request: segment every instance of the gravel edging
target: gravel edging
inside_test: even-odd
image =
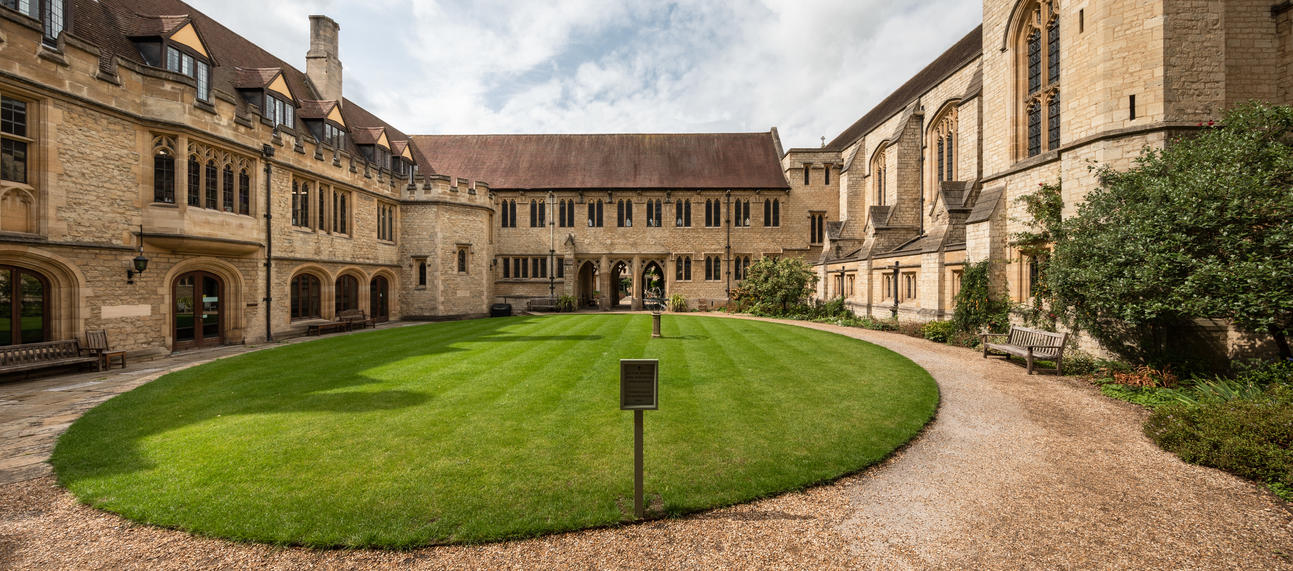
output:
[[[1043,375],[1028,376],[1019,366],[981,358],[977,353],[906,336],[822,324],[790,322],[866,340],[901,353],[928,370],[940,386],[940,405],[933,422],[915,439],[879,465],[827,485],[686,517],[488,545],[433,547],[403,552],[314,550],[233,543],[140,525],[81,505],[49,477],[0,486],[0,569],[372,568],[693,567],[959,568],[1084,567],[1293,569],[1293,516],[1287,504],[1255,485],[1219,471],[1186,464],[1158,448],[1141,433],[1144,409],[1107,398],[1069,380]]]

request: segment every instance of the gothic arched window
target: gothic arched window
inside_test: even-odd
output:
[[[1022,11],[1015,37],[1016,64],[1021,95],[1018,100],[1020,118],[1017,130],[1019,141],[1020,158],[1026,158],[1059,148],[1061,111],[1060,104],[1060,33],[1058,9],[1054,0],[1039,0],[1032,2]]]

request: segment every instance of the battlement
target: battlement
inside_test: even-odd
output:
[[[459,177],[455,177],[443,174],[416,175],[406,187],[402,198],[413,201],[426,200],[449,200],[468,203],[491,204],[493,199],[493,194],[488,183]]]

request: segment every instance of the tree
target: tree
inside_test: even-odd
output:
[[[1241,331],[1271,335],[1284,358],[1291,357],[1287,339],[1293,326],[1293,108],[1253,102],[1231,110],[1220,125],[1205,125],[1196,136],[1171,141],[1164,149],[1145,149],[1130,169],[1122,173],[1106,166],[1098,170],[1100,184],[1079,208],[1077,216],[1063,222],[1063,237],[1056,243],[1046,276],[1054,306],[1065,308],[1074,323],[1106,342],[1131,339],[1130,349],[1171,341],[1172,325],[1196,318],[1225,318]]]
[[[801,258],[785,258],[763,257],[749,266],[746,278],[740,283],[738,301],[747,302],[766,310],[779,310],[783,315],[792,307],[805,304],[815,290],[818,276]]]

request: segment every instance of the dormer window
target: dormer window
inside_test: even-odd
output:
[[[380,168],[388,168],[391,163],[390,150],[379,145],[374,145],[374,161],[378,166]]]
[[[394,174],[402,178],[407,177],[412,173],[412,163],[403,157],[393,157],[391,160],[391,167]]]
[[[265,98],[265,102],[263,114],[266,119],[270,120],[275,127],[285,127],[293,130],[295,125],[294,120],[295,107],[290,103],[279,98],[266,91]]]
[[[344,147],[345,141],[345,134],[344,130],[330,122],[324,122],[323,131],[323,137],[322,142],[335,148],[340,149]]]
[[[197,100],[210,103],[210,67],[208,63],[196,58],[188,53],[180,50],[173,46],[167,46],[166,69],[195,79],[197,86]]]

